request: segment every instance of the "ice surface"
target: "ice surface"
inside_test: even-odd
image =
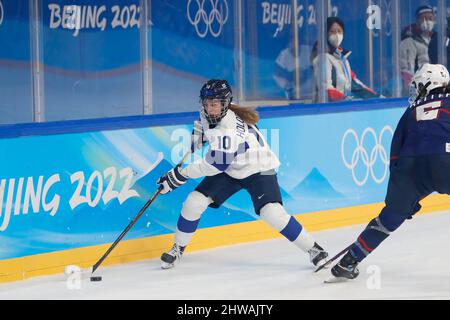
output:
[[[322,282],[330,276],[329,269],[314,274],[307,255],[301,252],[284,238],[243,244],[190,253],[186,253],[182,262],[175,269],[162,270],[158,259],[107,267],[100,267],[95,274],[103,277],[103,282],[91,282],[87,279],[80,282],[78,290],[76,283],[68,282],[66,274],[33,278],[28,280],[0,285],[0,299],[157,299],[170,300],[201,299],[206,300],[217,299],[232,300],[249,299],[253,300],[272,299],[414,299],[450,299],[450,254],[448,247],[450,240],[450,211],[419,216],[407,222],[394,233],[360,265],[360,275],[356,280],[333,284],[326,284]],[[365,226],[359,225],[313,233],[317,241],[333,255],[356,239]],[[374,279],[380,279],[379,290]],[[380,274],[367,273],[379,269]]]

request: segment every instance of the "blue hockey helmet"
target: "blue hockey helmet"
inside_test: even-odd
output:
[[[211,79],[204,84],[201,89],[200,92],[201,114],[205,117],[209,124],[215,125],[226,115],[229,106],[232,100],[232,91],[230,86],[226,80],[215,79]],[[215,100],[221,103],[221,109],[220,114],[216,115],[209,115],[206,109],[206,103],[209,101],[213,101]]]

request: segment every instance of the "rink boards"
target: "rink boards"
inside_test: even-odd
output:
[[[193,113],[182,114],[10,126],[0,129],[0,144],[5,156],[1,157],[0,195],[1,205],[0,226],[0,282],[19,280],[34,276],[61,272],[66,264],[93,265],[133,218],[156,189],[155,181],[181,159],[189,146],[192,123],[198,116]],[[395,126],[403,111],[404,99],[334,104],[261,108],[260,128],[282,164],[277,172],[284,203],[289,213],[295,215],[309,231],[315,231],[363,223],[375,216],[382,207],[389,173],[388,168],[389,146]],[[178,217],[183,201],[200,180],[192,181],[168,195],[158,197],[104,264],[121,263],[157,257],[171,245]],[[188,250],[199,250],[225,245],[272,238],[280,235],[258,220],[247,193],[241,191],[228,200],[220,209],[209,209],[204,213],[197,232]],[[423,201],[423,213],[450,209],[449,196],[433,195]]]

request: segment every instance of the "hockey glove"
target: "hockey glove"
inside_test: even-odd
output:
[[[166,194],[170,192],[184,184],[185,184],[188,179],[189,178],[180,173],[180,165],[178,165],[157,180],[157,184],[159,184],[159,188],[161,189],[161,194]]]
[[[194,126],[192,131],[191,140],[191,152],[193,153],[199,149],[207,142],[204,134],[202,125],[200,121],[194,121]]]

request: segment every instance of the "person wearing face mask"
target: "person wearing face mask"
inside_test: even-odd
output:
[[[427,63],[437,63],[437,44],[436,46],[436,54],[432,55],[433,49],[433,43],[435,43],[436,34],[433,30],[435,23],[435,15],[433,9],[430,5],[425,5],[418,7],[415,13],[416,19],[415,23],[404,28],[401,35],[400,52],[400,69],[403,86],[403,93],[405,96],[408,92],[409,84],[415,72]]]
[[[344,38],[345,29],[343,21],[337,17],[327,17],[327,41],[326,64],[326,81],[328,101],[350,100],[354,98],[359,98],[366,99],[370,98],[381,97],[380,95],[371,89],[358,79],[356,75],[352,70],[348,59],[352,51],[342,48],[341,44]],[[320,71],[320,61],[317,48],[317,41],[311,55],[311,62],[313,66],[316,80],[316,99],[317,101],[318,89],[320,79],[319,75]]]

